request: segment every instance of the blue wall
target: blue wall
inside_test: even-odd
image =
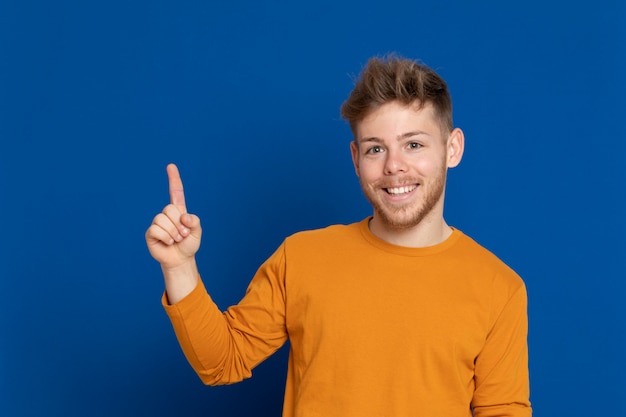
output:
[[[205,233],[198,261],[207,285],[223,309],[239,300],[255,270],[285,236],[298,230],[359,220],[370,213],[354,175],[349,156],[349,133],[337,110],[352,86],[351,78],[369,56],[394,51],[423,60],[448,79],[455,104],[455,123],[466,132],[467,148],[463,163],[450,174],[446,218],[504,259],[526,279],[529,295],[532,400],[536,416],[626,416],[626,302],[626,170],[622,162],[626,132],[626,5],[617,1],[575,2],[564,8],[556,1],[479,2],[452,1],[434,2],[231,2],[109,2],[5,0],[0,5],[0,247],[0,415],[7,416],[276,416],[280,413],[286,364],[286,348],[257,368],[253,379],[230,387],[205,388],[185,361],[159,302],[163,286],[160,271],[144,247],[144,230],[168,199],[165,165],[173,160],[181,168],[190,209],[202,217]]]

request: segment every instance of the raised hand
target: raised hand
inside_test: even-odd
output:
[[[199,249],[202,231],[199,218],[194,215],[188,214],[186,206],[182,181],[177,167],[173,164],[168,164],[167,169],[169,183],[170,203],[153,220],[146,233],[146,243],[151,254],[161,265],[167,279],[167,272],[171,270],[184,269],[186,265],[192,265],[195,270],[195,254]]]

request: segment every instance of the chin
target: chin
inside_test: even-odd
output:
[[[391,207],[387,206],[380,201],[376,202],[370,200],[374,208],[375,217],[378,217],[381,225],[390,230],[394,230],[398,231],[407,230],[414,228],[436,215],[437,209],[442,203],[443,193],[438,194],[434,194],[418,204],[414,202],[403,207]]]
[[[385,227],[390,230],[400,231],[407,230],[414,228],[419,225],[422,221],[422,219],[390,219],[386,217],[382,217],[381,220]]]
[[[379,220],[382,225],[391,230],[405,230],[413,228],[420,224],[424,219],[428,213],[421,210],[412,213],[402,210],[403,212],[390,212],[386,210],[378,208],[379,209],[375,209],[375,215]]]

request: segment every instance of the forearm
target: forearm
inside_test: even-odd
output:
[[[216,385],[237,382],[251,375],[250,369],[241,366],[242,360],[234,346],[234,340],[225,317],[209,296],[201,280],[197,277],[194,289],[176,304],[170,303],[165,293],[162,301],[165,309],[170,319],[177,338],[185,356],[192,367],[204,383],[208,385]]]
[[[180,344],[189,362],[205,384],[213,385],[233,383],[251,376],[253,368],[283,345],[287,338],[285,322],[284,277],[279,271],[284,271],[283,250],[278,250],[259,270],[250,284],[243,299],[223,313],[209,296],[199,275],[195,275],[196,284],[190,293],[175,304],[168,303],[164,295],[163,303],[172,323]],[[177,277],[167,275],[168,279]]]

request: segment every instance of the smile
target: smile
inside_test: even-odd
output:
[[[418,185],[407,185],[409,186],[404,186],[391,188],[387,188],[385,189],[389,194],[394,195],[399,195],[409,193],[418,187],[416,186]]]

